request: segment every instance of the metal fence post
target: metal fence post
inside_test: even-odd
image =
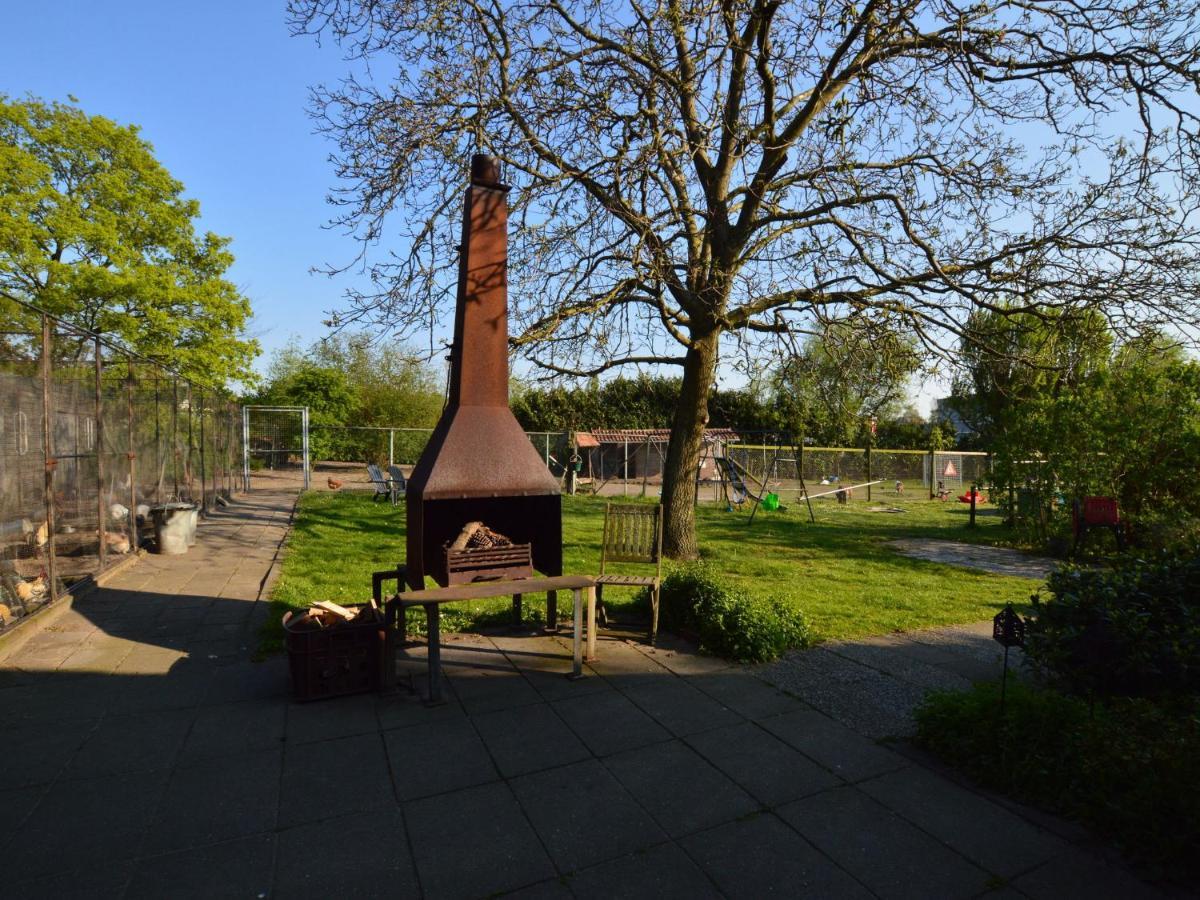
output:
[[[102,391],[102,348],[100,340],[97,336],[93,339],[94,359],[94,395],[96,475],[98,519],[97,523],[98,551],[98,570],[104,570],[107,560],[107,528],[108,508],[106,502],[103,477],[104,473],[103,461],[105,438],[103,422]]]
[[[251,489],[250,478],[249,455],[249,408],[243,405],[242,412],[243,486],[243,490],[248,493]]]
[[[623,494],[628,497],[628,440],[625,438],[624,443],[623,483]]]
[[[931,449],[928,456],[928,477],[929,499],[933,501],[935,494],[935,451]]]
[[[190,380],[187,384],[187,408],[188,412],[187,447],[186,462],[184,474],[186,479],[189,501],[194,503],[194,461],[192,457],[194,445],[194,404]]]
[[[206,485],[207,481],[206,458],[205,444],[206,440],[206,432],[204,418],[204,393],[202,387],[199,391],[199,399],[200,411],[199,415],[200,451],[200,475],[201,497],[201,510],[207,514],[208,508]]]
[[[52,343],[49,318],[42,313],[41,370],[43,393],[43,418],[44,498],[47,534],[46,549],[47,573],[50,582],[49,593],[52,602],[58,598],[58,585],[56,557],[56,535],[57,527],[54,505],[55,469],[58,461],[52,455],[52,427],[53,405],[51,375],[51,349]]]
[[[180,453],[178,443],[179,432],[178,425],[178,411],[179,403],[178,378],[172,377],[172,395],[173,399],[171,421],[171,452],[174,499],[179,500],[179,461]]]
[[[395,433],[394,429],[389,428],[389,468],[395,465],[394,446],[394,441]]]
[[[305,406],[302,412],[303,446],[303,488],[307,491],[310,487],[310,469],[309,446],[309,408]]]
[[[126,383],[127,417],[128,442],[127,447],[128,473],[130,489],[127,519],[131,552],[136,552],[139,545],[139,537],[137,523],[136,436],[133,387],[135,376],[133,356],[127,356],[128,372]]]

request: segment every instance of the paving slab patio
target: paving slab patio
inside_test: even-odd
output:
[[[883,716],[886,705],[990,671],[996,659],[972,628],[828,647],[762,670],[730,665],[666,636],[651,650],[635,632],[605,631],[583,680],[569,681],[571,634],[520,633],[448,636],[446,643],[446,704],[430,708],[407,690],[303,704],[289,700],[286,659],[252,662],[259,627],[268,613],[263,593],[287,530],[295,495],[255,492],[203,523],[198,545],[183,557],[148,557],[116,576],[0,665],[0,823],[9,839],[1,894],[6,896],[173,897],[185,896],[610,897],[974,897],[1002,888],[1012,896],[1049,897],[1066,890],[1092,897],[1157,893],[1090,843],[1085,833],[953,782],[881,736],[903,733],[904,718]],[[418,641],[404,646],[398,668],[422,688],[423,649]]]

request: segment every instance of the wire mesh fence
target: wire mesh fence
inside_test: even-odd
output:
[[[764,488],[773,492],[801,490],[802,480],[810,495],[871,484],[871,495],[920,495],[936,498],[940,491],[947,495],[961,495],[972,484],[986,484],[990,468],[990,456],[985,452],[813,447],[777,441],[749,441],[728,446],[728,457],[754,494]]]
[[[939,481],[946,491],[961,494],[973,483],[985,484],[990,466],[988,453],[812,447],[794,444],[782,436],[714,429],[707,436],[697,472],[696,497],[698,501],[727,500],[733,478],[755,496],[767,491],[800,491],[802,478],[810,493],[874,481],[873,493],[937,496]],[[657,496],[661,491],[670,433],[664,429],[598,429],[574,432],[526,432],[531,444],[553,474],[566,485],[568,469],[575,469],[577,490],[607,496]],[[365,464],[395,465],[409,471],[423,451],[433,429],[378,426],[347,426],[311,425],[312,457],[318,470],[324,468],[333,475],[313,485],[368,488]]]
[[[5,300],[0,306],[0,632],[66,592],[75,583],[110,567],[151,537],[154,507],[172,501],[190,502],[205,510],[234,490],[234,461],[241,458],[240,431],[236,426],[237,409],[228,396],[188,380],[91,333],[20,304]]]

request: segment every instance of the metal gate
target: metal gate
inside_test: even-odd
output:
[[[309,432],[309,411],[307,407],[285,407],[243,406],[242,411],[243,445],[243,477],[245,489],[306,490],[310,485]]]

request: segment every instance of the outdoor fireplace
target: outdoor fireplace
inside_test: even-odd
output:
[[[532,566],[545,575],[562,575],[561,500],[559,486],[508,407],[507,252],[507,186],[500,183],[498,160],[478,153],[472,157],[470,183],[466,191],[447,406],[412,473],[407,490],[407,581],[414,590],[423,587],[427,575],[443,586],[450,584],[446,551],[468,523],[481,522],[516,545],[531,544]],[[512,575],[529,574],[527,566],[513,565]],[[486,577],[504,577],[504,570],[491,568]]]

